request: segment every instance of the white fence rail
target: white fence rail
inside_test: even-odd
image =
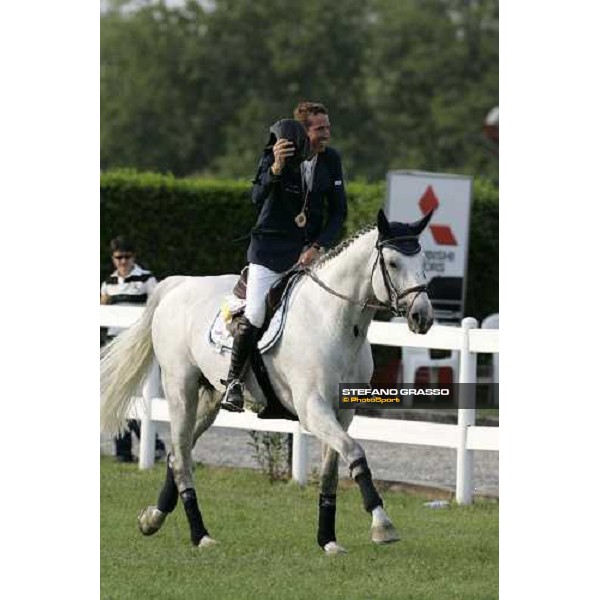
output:
[[[475,427],[475,408],[458,409],[458,425],[453,425],[355,416],[348,433],[356,439],[396,443],[455,448],[457,453],[456,501],[460,504],[470,504],[473,500],[473,450],[499,451],[499,427]],[[476,383],[477,353],[499,353],[499,330],[477,330],[477,321],[470,317],[463,319],[461,328],[438,325],[434,325],[426,335],[414,335],[404,323],[372,322],[368,332],[368,339],[371,344],[395,346],[407,346],[460,351],[459,383]],[[293,433],[292,464],[292,477],[301,485],[306,484],[308,476],[308,457],[307,433],[295,422],[284,420],[262,420],[252,413],[232,413],[221,411],[218,415],[214,426],[288,433]],[[155,386],[145,386],[144,397],[136,399],[133,410],[142,421],[140,448],[140,468],[150,468],[154,461],[154,440],[155,422],[170,422],[167,403],[163,398],[150,398],[147,391]],[[142,313],[143,307],[100,306],[100,327],[126,327],[134,323]]]

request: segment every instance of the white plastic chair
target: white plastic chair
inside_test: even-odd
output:
[[[402,346],[402,373],[399,372],[397,378],[400,382],[400,375],[403,384],[411,384],[415,382],[417,372],[419,368],[428,368],[430,371],[430,381],[433,383],[437,381],[437,376],[439,368],[448,367],[452,369],[452,384],[458,382],[459,358],[459,351],[451,351],[450,357],[444,358],[432,358],[429,349],[416,347],[408,347]],[[404,406],[408,408],[412,406],[412,396],[405,396]],[[395,322],[406,323],[406,319],[399,317],[391,318],[391,322]]]
[[[482,321],[481,326],[482,329],[499,329],[499,313],[495,313],[488,316]],[[499,383],[499,353],[493,353],[493,373],[492,380],[495,385]],[[495,406],[499,406],[499,390],[497,385],[491,386],[492,399]]]

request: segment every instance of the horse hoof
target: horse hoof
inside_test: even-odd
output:
[[[207,535],[206,535],[204,536],[203,536],[198,545],[199,548],[202,548],[217,545],[218,541],[214,539]]]
[[[166,518],[167,514],[162,512],[155,506],[149,506],[141,511],[137,517],[138,525],[141,533],[146,536],[152,535],[160,529]]]
[[[400,537],[395,528],[391,522],[380,525],[371,528],[371,538],[373,542],[380,545],[389,544],[400,540]]]
[[[334,541],[329,541],[323,548],[326,554],[331,555],[335,555],[346,554],[348,553],[346,549],[339,545]]]

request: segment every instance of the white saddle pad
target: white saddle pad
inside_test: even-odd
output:
[[[233,344],[233,337],[227,327],[227,323],[231,321],[231,315],[237,314],[245,308],[246,301],[238,298],[232,294],[225,297],[222,307],[215,317],[208,333],[208,341],[217,353],[230,352]],[[267,329],[262,336],[257,345],[259,351],[263,354],[272,348],[281,336],[284,326],[287,314],[290,293],[298,280],[296,277],[287,287],[279,307],[271,320]]]

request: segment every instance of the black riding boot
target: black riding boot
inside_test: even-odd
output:
[[[243,381],[250,354],[255,342],[258,328],[254,327],[244,315],[240,321],[233,342],[231,357],[230,367],[226,383],[227,387],[221,402],[221,407],[232,412],[243,412],[243,398],[244,386]]]

